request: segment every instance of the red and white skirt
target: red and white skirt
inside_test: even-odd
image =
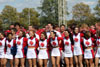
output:
[[[75,56],[82,55],[83,54],[82,49],[82,48],[78,46],[74,46],[74,54]]]
[[[49,54],[47,50],[48,49],[42,49],[44,50],[39,50],[38,59],[48,59],[49,58]]]
[[[30,48],[29,50],[28,48],[27,55],[27,59],[32,59],[37,58],[37,54],[35,49],[34,48]]]
[[[5,54],[4,51],[1,50],[0,53],[0,58],[5,58]]]
[[[16,54],[15,57],[16,58],[24,58],[23,52],[22,49],[18,49]]]
[[[100,48],[97,48],[96,55],[94,56],[100,58]]]
[[[90,59],[94,58],[94,53],[93,49],[85,49],[84,54],[84,59]]]
[[[61,53],[59,48],[53,48],[51,52],[51,56],[56,56],[54,57],[58,56],[61,56]]]

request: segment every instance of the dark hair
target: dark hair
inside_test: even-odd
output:
[[[21,37],[26,37],[25,32],[22,30],[19,31],[23,33],[23,36]]]
[[[2,31],[0,33],[5,37],[6,37],[5,33]]]
[[[77,25],[78,24],[74,23],[73,24],[72,23],[70,27],[73,31]]]
[[[90,33],[91,35],[90,31],[86,31],[84,35],[84,38],[87,38],[92,37],[87,34]]]
[[[34,29],[38,30],[40,28],[37,26],[33,26]]]
[[[60,26],[60,27],[65,26],[63,27],[67,27],[63,24],[61,25]]]
[[[41,34],[44,34],[46,39],[47,39],[47,37],[46,32],[42,32]]]
[[[64,31],[68,31],[69,34],[71,32],[67,29]]]
[[[68,31],[70,39],[72,44],[74,44],[73,37],[71,33],[67,28],[65,31]]]
[[[73,33],[76,34],[75,31],[75,30],[77,27],[79,31],[79,27],[76,26],[73,30]]]
[[[7,38],[6,36],[7,40],[9,39],[8,36],[11,34],[12,36],[12,33],[8,33],[7,34]]]
[[[52,32],[56,35],[54,36],[57,36],[56,32],[54,31],[50,31]]]
[[[58,26],[59,28],[58,24],[57,24],[53,26],[53,29],[57,28]]]
[[[18,25],[20,28],[20,24],[17,22],[13,25],[16,26]]]

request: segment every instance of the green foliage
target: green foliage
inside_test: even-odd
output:
[[[42,5],[42,6],[37,9],[41,10],[40,20],[41,22],[41,26],[44,26],[49,23],[56,24],[58,24],[58,0],[43,0]],[[66,9],[66,14],[68,14],[68,11]],[[66,8],[67,8],[67,7],[66,6]]]
[[[28,26],[30,22],[30,25],[39,25],[40,24],[39,21],[39,17],[38,19],[39,15],[37,11],[36,12],[34,8],[24,8],[23,10],[19,15],[19,21],[22,25],[25,24],[23,25]],[[30,17],[29,18],[29,16],[30,16]],[[29,22],[29,20],[30,20],[30,21]]]
[[[1,13],[2,19],[4,23],[9,23],[10,24],[17,21],[17,12],[16,8],[12,7],[13,6],[6,5]]]
[[[98,2],[94,9],[95,10],[95,14],[97,21],[100,21],[100,0],[98,0]]]
[[[50,23],[54,24],[58,24],[58,0],[41,0],[44,1],[40,4],[43,6],[37,8],[39,9],[41,13],[40,14],[33,8],[25,8],[21,11],[23,12],[17,12],[17,9],[9,5],[6,5],[2,11],[0,15],[0,30],[1,28],[5,29],[8,29],[9,25],[13,23],[18,22],[23,26],[26,28],[28,27],[29,23],[30,22],[30,25],[37,25],[42,28],[43,27],[47,24]],[[67,21],[67,26],[71,26],[73,23],[78,24],[79,27],[80,25],[86,23],[84,24],[92,25],[96,24],[94,23],[100,21],[100,0],[98,0],[98,2],[95,8],[94,7],[95,13],[96,14],[91,13],[91,9],[90,9],[89,5],[83,3],[79,3],[74,6],[73,7],[72,11],[73,17],[71,20]],[[68,12],[67,4],[66,6],[67,10],[66,11],[66,17],[69,13]],[[30,21],[29,20],[30,18]]]
[[[10,24],[14,24],[15,22],[19,22],[20,24],[26,28],[27,28],[29,24],[29,20],[30,18],[30,24],[33,25],[40,25],[39,18],[39,13],[37,11],[36,12],[34,8],[25,8],[21,11],[23,12],[18,13],[20,12],[17,12],[16,8],[13,7],[9,5],[6,5],[2,11],[0,17],[0,28],[1,26],[2,25],[2,26],[4,30],[5,29],[8,28]],[[29,17],[29,16],[30,16],[31,17]],[[3,24],[1,24],[2,23],[3,23]]]
[[[43,0],[42,6],[38,8],[40,9],[38,10],[41,10],[41,15],[40,22],[41,20],[41,25],[43,25],[43,26],[49,23],[51,23],[56,24],[58,21],[58,2],[57,1],[59,0]]]
[[[3,23],[1,18],[0,21],[0,29],[2,29],[2,23]]]
[[[73,15],[73,19],[77,22],[77,24],[81,25],[81,24],[85,23],[89,25],[90,25],[94,24],[95,20],[94,14],[91,13],[91,9],[90,9],[89,5],[82,3],[78,3],[80,4],[76,4],[73,8],[73,12],[72,10]]]

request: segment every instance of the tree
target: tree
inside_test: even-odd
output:
[[[98,21],[100,21],[100,0],[98,0],[98,2],[95,8],[94,7],[95,13],[95,15]]]
[[[33,8],[25,8],[22,10],[23,11],[18,13],[16,9],[16,8],[13,7],[9,5],[6,5],[1,13],[0,18],[2,19],[0,19],[3,23],[3,25],[4,29],[9,27],[10,24],[15,24],[13,23],[18,22],[22,25],[27,28],[29,24],[29,22],[30,22],[31,25],[39,25],[40,24],[39,19],[39,13]],[[1,23],[0,22],[0,24],[1,24]],[[29,21],[29,20],[30,20],[30,21]]]
[[[2,28],[2,23],[3,23],[1,18],[0,21],[0,31]]]
[[[40,21],[42,26],[43,26],[49,23],[56,24],[58,24],[58,0],[43,0],[42,5],[43,6],[39,7],[39,10],[41,10]],[[67,11],[66,9],[66,14],[68,14]],[[66,8],[67,8],[67,7],[66,6]]]
[[[17,21],[17,12],[16,8],[12,7],[13,6],[6,5],[1,13],[2,19],[3,22],[9,24],[13,23]]]
[[[80,24],[85,23],[91,25],[89,24],[94,24],[94,18],[95,20],[94,14],[91,13],[91,9],[90,9],[89,5],[82,3],[78,3],[80,4],[76,4],[73,8],[72,11],[73,15],[73,19],[79,23],[77,24]]]
[[[39,8],[41,11],[41,18],[40,19],[43,25],[43,23],[47,24],[50,23],[54,23],[58,22],[57,18],[58,20],[58,13],[57,12],[58,10],[57,5],[58,7],[57,0],[43,0],[42,7],[39,7]]]
[[[23,24],[27,27],[29,24],[30,22],[30,25],[40,25],[39,18],[39,13],[37,11],[36,12],[34,8],[24,8],[20,14],[19,12],[19,21],[23,26]],[[30,20],[30,21],[29,22],[29,20]]]

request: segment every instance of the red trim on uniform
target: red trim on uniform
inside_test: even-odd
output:
[[[24,48],[27,44],[27,38],[24,37],[23,39],[23,43],[22,47],[23,45],[22,50],[24,58],[26,57],[24,53]]]
[[[82,33],[80,33],[80,47],[83,55],[84,53],[82,44],[83,40],[82,37],[85,35]]]
[[[84,37],[84,34],[82,33],[79,34],[81,35],[79,36]]]
[[[0,46],[2,46],[2,43],[0,41]]]
[[[47,48],[50,52],[51,48],[50,41],[51,40],[47,39]]]
[[[48,55],[48,60],[50,58],[49,53],[49,51],[47,49],[46,51]]]
[[[92,43],[92,45],[93,49],[96,45],[95,43],[93,46],[93,44],[95,41],[95,39],[91,37]]]
[[[6,38],[5,40],[4,51],[5,55],[6,53],[6,46],[7,48],[6,43]],[[4,39],[3,37],[2,41]]]
[[[30,37],[31,41],[34,37]]]
[[[37,38],[35,39],[36,41],[36,50],[38,48],[39,44],[39,42]]]
[[[83,48],[81,44],[80,46],[82,51],[82,54],[84,54]]]
[[[69,36],[65,37],[66,40],[70,39],[69,38]]]
[[[95,57],[94,54],[93,48],[91,51],[93,59]]]
[[[17,45],[16,44],[16,40],[13,40],[13,46]]]

